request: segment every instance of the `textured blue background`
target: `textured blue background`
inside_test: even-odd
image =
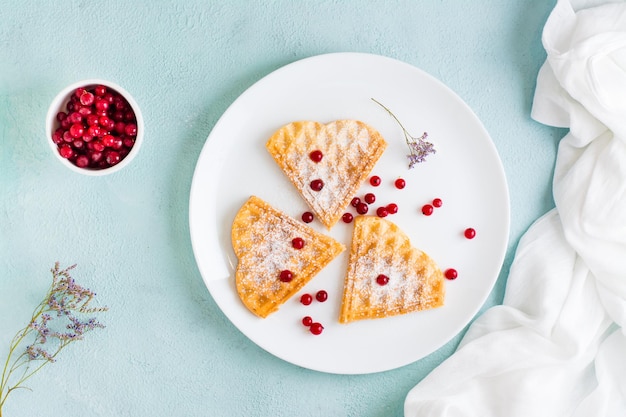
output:
[[[180,1],[70,1],[56,2],[0,0],[0,358],[4,358],[11,336],[28,321],[31,312],[49,285],[49,269],[57,259],[64,265],[79,263],[74,275],[79,282],[97,291],[99,299],[111,309],[101,317],[107,328],[68,348],[57,361],[31,380],[27,389],[13,393],[6,406],[5,416],[174,416],[401,416],[405,394],[456,348],[461,335],[427,358],[396,370],[365,376],[336,376],[305,370],[279,360],[247,340],[221,313],[205,288],[194,261],[188,231],[188,198],[194,167],[201,148],[218,118],[243,91],[268,73],[295,60],[322,53],[348,51],[376,53],[412,63],[446,83],[473,108],[493,138],[504,165],[510,189],[512,211],[511,238],[502,273],[485,307],[502,302],[508,270],[519,238],[532,221],[552,207],[551,178],[556,146],[564,132],[537,124],[529,116],[537,72],[545,57],[540,41],[542,27],[555,2],[547,0],[413,1]],[[109,177],[84,177],[71,172],[51,156],[44,134],[44,120],[49,102],[66,85],[85,78],[104,78],[119,84],[132,93],[142,109],[146,125],[145,143],[132,165]]]

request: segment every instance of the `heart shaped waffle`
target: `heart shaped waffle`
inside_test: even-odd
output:
[[[274,133],[266,144],[266,148],[283,171],[298,190],[311,209],[325,226],[329,229],[339,220],[362,183],[366,179],[387,146],[386,141],[375,129],[365,123],[355,120],[337,120],[325,125],[314,121],[298,121],[287,124]],[[321,152],[321,160],[317,161],[310,156],[313,151]],[[321,180],[323,187],[317,191],[311,182]]]
[[[236,270],[236,289],[244,305],[257,316],[264,318],[278,310],[280,306],[312,279],[316,274],[346,248],[333,239],[286,215],[259,198],[252,195],[240,209],[233,222],[231,232],[233,249],[239,261]],[[288,283],[280,280],[281,271],[290,271],[293,277]],[[298,237],[304,240],[304,246],[299,249],[294,248],[292,240]]]
[[[442,306],[444,301],[444,276],[432,258],[425,253],[412,246],[407,236],[393,223],[381,218],[369,216],[360,216],[355,218],[352,242],[339,321],[345,324],[356,320],[388,317]],[[388,278],[388,282],[382,285],[376,280],[381,274]]]

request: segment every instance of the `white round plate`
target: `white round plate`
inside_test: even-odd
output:
[[[214,300],[234,325],[256,344],[283,360],[309,369],[338,374],[363,374],[389,370],[414,362],[444,345],[467,325],[484,303],[498,276],[506,250],[509,230],[509,198],[503,167],[490,137],[471,109],[451,90],[433,77],[410,65],[387,57],[358,53],[337,53],[311,57],[280,68],[254,84],[228,108],[209,135],[197,163],[190,194],[190,230],[193,249],[201,275]],[[451,267],[458,271],[458,279],[446,282],[445,307],[388,318],[339,324],[338,319],[353,225],[340,222],[328,232],[316,221],[310,225],[342,242],[348,249],[311,280],[304,289],[266,319],[260,319],[247,310],[238,297],[234,282],[234,272],[237,262],[231,244],[231,225],[236,213],[250,195],[255,195],[298,220],[308,207],[265,149],[266,140],[281,126],[295,120],[313,120],[325,123],[339,119],[359,119],[375,127],[387,139],[388,147],[371,174],[382,177],[381,186],[373,187],[366,181],[357,195],[373,192],[378,199],[371,209],[393,202],[399,206],[399,212],[388,217],[409,236],[413,245],[432,256],[443,271]],[[438,152],[413,169],[408,169],[407,149],[402,131],[392,117],[370,98],[375,98],[391,110],[414,137],[426,132]],[[329,293],[328,301],[304,306],[298,302],[303,292],[314,294],[321,288]],[[300,320],[307,315],[323,324],[324,332],[318,336],[310,334]],[[421,214],[421,207],[435,198],[441,198],[444,204],[430,216]],[[478,232],[473,240],[465,239],[462,231],[471,226]],[[399,176],[406,180],[406,187],[400,191],[392,185]]]

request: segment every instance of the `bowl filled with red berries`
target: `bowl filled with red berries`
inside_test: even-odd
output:
[[[131,95],[120,86],[112,82],[98,79],[91,79],[77,82],[63,89],[54,99],[48,111],[46,122],[46,138],[55,155],[65,166],[78,173],[97,176],[116,172],[129,164],[139,151],[144,138],[144,123],[139,107]]]

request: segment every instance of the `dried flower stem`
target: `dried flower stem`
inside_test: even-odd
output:
[[[400,121],[390,109],[372,97],[371,100],[381,106],[396,121],[402,130],[404,135],[405,141],[409,148],[410,152],[407,156],[409,160],[409,169],[413,168],[418,163],[424,162],[426,157],[430,154],[437,153],[432,143],[425,141],[428,135],[425,131],[421,137],[413,137],[406,129]]]
[[[95,296],[93,292],[76,284],[69,272],[76,265],[60,270],[57,262],[52,270],[52,283],[46,295],[42,301],[35,309],[29,323],[15,335],[9,347],[9,352],[5,362],[0,380],[0,417],[2,417],[2,409],[10,393],[17,389],[22,388],[29,389],[22,385],[46,365],[53,362],[62,349],[74,341],[81,340],[87,331],[105,327],[94,318],[90,318],[85,321],[80,321],[76,314],[88,314],[106,311],[106,307],[92,308],[88,306]],[[54,331],[50,326],[55,319],[63,322],[65,330]],[[24,348],[25,339],[33,337],[33,342]]]

